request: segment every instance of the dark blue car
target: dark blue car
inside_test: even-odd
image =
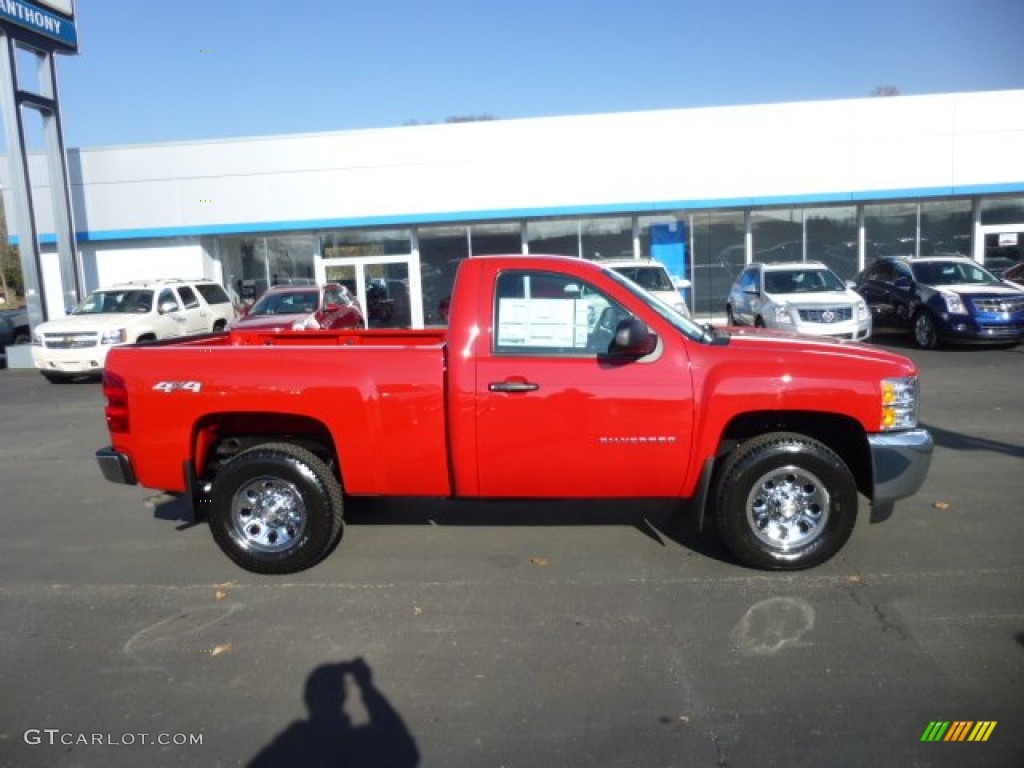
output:
[[[1024,340],[1024,290],[998,278],[970,258],[949,256],[914,259],[886,258],[877,261],[856,276],[855,289],[865,298],[872,316],[874,332],[910,331],[917,347],[933,348],[942,343],[971,343],[1016,344]]]

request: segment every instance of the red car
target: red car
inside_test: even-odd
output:
[[[364,328],[363,314],[358,303],[345,286],[333,282],[322,286],[308,285],[279,285],[268,289],[251,308],[238,320],[232,323],[230,327],[250,330],[299,330]]]

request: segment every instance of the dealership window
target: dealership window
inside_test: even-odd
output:
[[[539,254],[562,255],[576,257],[580,257],[580,222],[575,219],[541,219],[528,222],[526,227],[528,252],[532,254]]]
[[[286,235],[266,237],[266,251],[271,285],[290,284],[311,284],[315,282],[314,273],[314,259],[315,247],[312,235]]]
[[[270,277],[268,267],[266,238],[249,236],[247,237],[225,237],[220,239],[219,251],[223,266],[223,270],[229,292],[236,303],[250,305],[265,291],[269,284]]]
[[[522,237],[522,225],[518,222],[504,222],[500,223],[474,224],[469,227],[469,243],[470,251],[473,256],[488,255],[521,254],[523,250]]]
[[[927,243],[927,249],[934,253],[953,254],[968,256],[972,255],[972,203],[968,198],[963,200],[925,201],[920,204],[920,229],[922,246]]]
[[[234,301],[251,305],[271,284],[310,283],[314,281],[314,256],[315,248],[313,235],[290,235],[230,237],[219,238],[219,251],[226,283]]]
[[[385,230],[345,230],[327,233],[321,236],[321,250],[323,258],[365,257],[399,255],[411,254],[411,231],[407,229],[387,229]]]
[[[981,202],[980,211],[981,225],[985,227],[983,255],[985,266],[997,272],[1001,272],[1018,261],[1024,259],[1024,197],[988,198]]]
[[[634,257],[632,217],[605,217],[605,218],[582,219],[580,229],[582,257],[589,259],[617,259]]]
[[[981,225],[1015,224],[1014,225],[1024,224],[1024,197],[1008,197],[1004,198],[989,198],[982,201],[981,206]]]
[[[804,261],[803,238],[803,210],[799,208],[783,208],[781,209],[759,209],[754,211],[751,216],[753,243],[754,251],[752,261],[770,263],[794,261]]]
[[[689,307],[693,306],[691,291],[693,276],[690,229],[686,215],[681,213],[678,214],[643,216],[638,217],[636,231],[641,255],[658,261],[665,267],[680,289]]]
[[[691,220],[691,240],[693,248],[693,278],[691,311],[696,315],[720,314],[724,312],[727,297],[732,283],[745,264],[745,215],[743,211],[694,213]]]
[[[864,205],[864,223],[866,240],[872,244],[866,257],[866,263],[880,256],[911,256],[927,255],[931,252],[930,241],[924,241],[919,249],[917,240],[918,224],[918,203],[898,203],[874,204]]]
[[[858,243],[857,210],[855,206],[832,206],[804,209],[804,225],[806,236],[806,252],[809,260],[817,260],[823,262],[844,279],[852,279],[860,270]]]
[[[422,293],[422,306],[425,325],[447,325],[447,302],[451,295],[458,266],[470,254],[469,245],[470,241],[467,226],[450,226],[424,227],[417,229]]]

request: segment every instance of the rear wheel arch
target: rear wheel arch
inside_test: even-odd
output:
[[[200,488],[207,486],[221,466],[243,451],[268,443],[289,443],[310,451],[330,468],[338,481],[343,482],[337,447],[330,431],[324,423],[308,416],[288,413],[244,412],[207,414],[194,426],[192,442],[192,462]]]

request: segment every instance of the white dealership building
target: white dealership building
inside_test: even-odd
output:
[[[821,259],[847,279],[880,254],[963,253],[983,262],[1024,256],[1024,91],[999,91],[454,123],[324,133],[69,149],[68,164],[80,269],[87,289],[148,277],[211,277],[243,297],[278,282],[339,279],[364,296],[372,284],[402,301],[393,323],[420,327],[439,323],[438,302],[449,293],[455,267],[464,258],[493,253],[554,253],[586,258],[656,257],[677,277],[691,281],[686,296],[699,317],[722,312],[728,285],[742,264],[753,261]],[[33,195],[42,245],[42,274],[49,318],[63,314],[60,263],[56,255],[44,157],[33,160]],[[0,168],[6,211],[11,211],[7,164]]]

